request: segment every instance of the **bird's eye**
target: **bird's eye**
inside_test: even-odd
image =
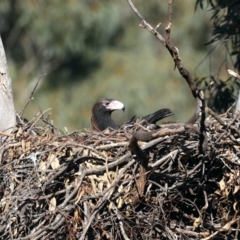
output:
[[[105,102],[105,105],[108,106],[109,104],[109,102]]]

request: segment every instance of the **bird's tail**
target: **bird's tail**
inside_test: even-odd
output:
[[[161,109],[153,113],[140,118],[141,119],[136,119],[136,117],[135,116],[130,119],[129,121],[125,122],[124,126],[127,128],[129,128],[133,127],[134,123],[138,120],[138,121],[142,121],[144,120],[150,124],[155,124],[160,120],[169,116],[172,116],[174,114],[171,110],[166,108],[167,109]]]
[[[161,109],[151,114],[145,116],[141,118],[141,120],[145,120],[150,124],[154,124],[160,120],[167,117],[172,116],[174,114],[171,110],[166,108],[167,109]]]

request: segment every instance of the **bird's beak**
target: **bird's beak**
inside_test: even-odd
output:
[[[112,101],[108,104],[106,108],[113,111],[116,110],[123,110],[124,112],[125,108],[125,107],[123,103],[119,101],[115,100]]]

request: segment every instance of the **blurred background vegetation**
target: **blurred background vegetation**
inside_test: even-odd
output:
[[[109,97],[124,102],[126,109],[125,113],[117,112],[113,114],[119,125],[134,115],[139,116],[145,115],[161,108],[169,108],[176,114],[171,120],[178,121],[186,121],[194,111],[195,102],[185,81],[174,67],[173,61],[168,52],[155,37],[145,30],[138,27],[139,21],[128,5],[127,1],[97,0],[20,0],[0,0],[0,31],[7,56],[10,73],[12,79],[15,103],[17,111],[21,111],[29,97],[39,77],[46,73],[35,93],[34,98],[27,107],[24,113],[24,117],[30,119],[40,110],[51,108],[51,118],[56,126],[62,129],[66,127],[70,130],[90,128],[91,107],[99,97]],[[219,83],[219,79],[228,79],[227,71],[225,66],[234,70],[235,56],[231,56],[233,49],[232,44],[224,38],[222,32],[213,32],[213,22],[211,18],[216,11],[220,14],[228,6],[221,5],[222,1],[198,0],[183,0],[174,2],[173,15],[173,24],[171,38],[172,43],[178,47],[184,65],[201,86],[207,86],[209,79]],[[147,21],[154,26],[161,22],[159,30],[163,35],[168,20],[167,1],[155,0],[135,0],[134,2]],[[228,87],[223,80],[224,89],[230,89],[230,103],[234,97],[231,93],[237,91],[232,83]]]

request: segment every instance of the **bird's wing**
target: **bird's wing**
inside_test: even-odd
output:
[[[160,120],[169,116],[172,116],[174,113],[169,109],[161,109],[151,114],[145,116],[138,119],[135,116],[133,117],[128,121],[124,123],[123,127],[126,129],[131,128],[133,127],[135,122],[137,121],[140,122],[144,121],[150,124],[155,124]]]
[[[150,124],[155,124],[160,120],[167,117],[172,116],[174,114],[170,109],[164,108],[166,109],[161,109],[151,114],[145,116],[141,118],[140,119],[140,120],[144,120],[148,122]]]

